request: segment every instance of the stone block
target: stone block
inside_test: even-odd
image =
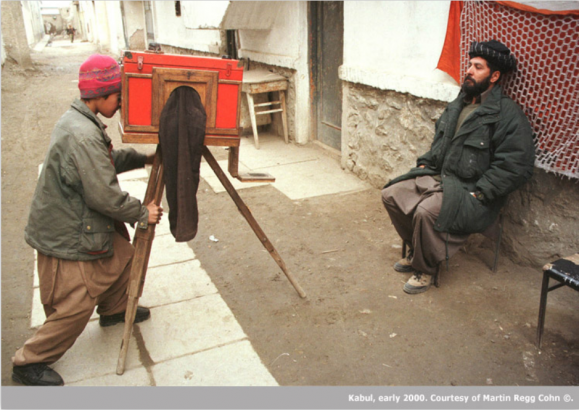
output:
[[[248,340],[244,340],[190,355],[177,358],[153,366],[153,375],[159,386],[278,386],[277,382],[263,364]]]
[[[161,306],[153,310],[151,319],[139,325],[147,350],[153,362],[157,363],[209,349],[226,344],[246,339],[245,334],[228,307],[218,293],[178,303]]]
[[[52,366],[63,378],[67,384],[83,380],[110,375],[116,373],[117,364],[124,328],[123,324],[102,328],[97,321],[91,320],[75,343],[60,360]],[[129,370],[141,366],[137,344],[133,334],[129,344],[129,348],[124,369]]]
[[[202,269],[199,261],[197,259],[180,263],[150,268],[148,269],[143,294],[139,300],[139,304],[149,307],[159,306],[171,303],[175,303],[217,293],[217,290],[207,273]]]
[[[154,380],[145,367],[141,367],[135,369],[127,370],[121,375],[116,375],[116,370],[108,374],[96,377],[81,380],[71,383],[65,380],[65,384],[68,386],[100,386],[105,387],[122,386],[126,386],[130,387],[135,386],[154,386]]]

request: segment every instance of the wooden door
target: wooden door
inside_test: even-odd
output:
[[[219,73],[216,71],[206,71],[170,68],[162,68],[154,67],[152,77],[153,94],[152,101],[152,125],[158,133],[159,122],[162,110],[165,104],[173,90],[181,86],[188,86],[193,88],[199,93],[201,101],[206,111],[207,116],[206,131],[209,133],[215,133],[217,96],[218,78]]]
[[[324,144],[341,151],[342,83],[338,75],[338,69],[343,61],[343,2],[337,1],[321,1],[319,2],[310,2],[310,53],[311,73],[312,77],[315,125],[315,134],[317,139]]]

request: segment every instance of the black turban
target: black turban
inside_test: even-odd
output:
[[[495,40],[491,40],[487,42],[472,42],[470,47],[469,54],[470,58],[481,57],[491,64],[497,67],[500,72],[505,73],[516,70],[517,62],[514,56],[512,55],[510,50],[503,44]]]

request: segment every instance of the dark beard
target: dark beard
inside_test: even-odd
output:
[[[460,89],[465,93],[468,98],[476,98],[484,92],[490,87],[490,83],[491,75],[490,75],[484,79],[480,82],[477,83],[472,77],[467,76],[464,81]]]

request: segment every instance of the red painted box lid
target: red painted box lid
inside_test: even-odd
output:
[[[125,72],[132,73],[151,73],[153,67],[168,67],[212,71],[219,71],[219,80],[227,80],[242,81],[243,77],[243,67],[238,60],[210,57],[182,55],[124,51],[123,63]],[[143,68],[138,69],[141,63]]]

